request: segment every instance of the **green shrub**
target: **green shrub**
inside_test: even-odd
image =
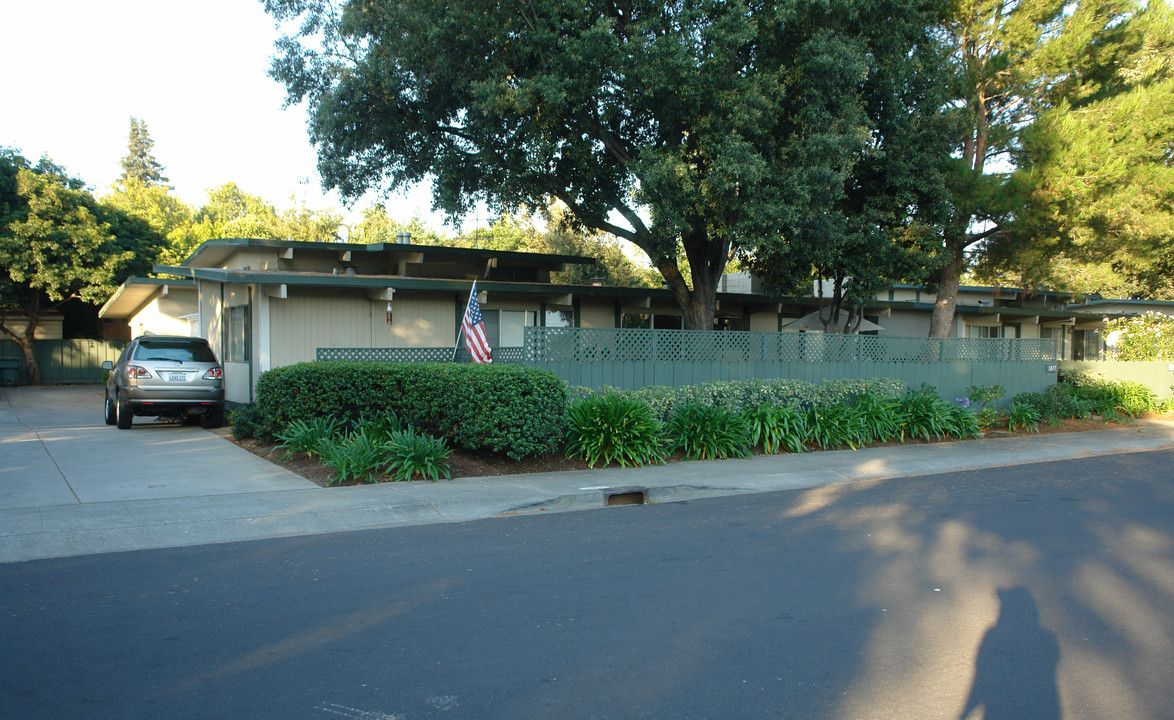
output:
[[[970,410],[974,411],[979,428],[983,430],[989,430],[1002,420],[1002,413],[994,405],[1005,393],[1004,386],[996,384],[971,385],[966,388],[965,404],[971,406]]]
[[[404,423],[447,440],[452,446],[475,451],[487,450],[520,459],[559,451],[566,435],[566,383],[550,372],[522,366],[443,363],[383,363],[311,362],[277,368],[261,374],[256,387],[257,404],[274,434],[297,418],[330,417],[355,426],[365,417],[392,411]]]
[[[766,454],[774,454],[781,451],[794,452],[801,452],[806,449],[804,443],[808,435],[806,416],[794,406],[780,407],[765,404],[743,411],[742,415],[748,426],[750,434],[750,445],[761,446]]]
[[[228,412],[228,419],[231,425],[233,437],[239,440],[254,438],[267,439],[259,434],[259,429],[263,427],[263,419],[259,410],[255,404],[250,403],[237,406]]]
[[[331,484],[344,482],[352,479],[369,483],[374,482],[377,471],[387,463],[388,443],[360,430],[342,434],[336,434],[319,442],[317,449],[322,463],[332,469]]]
[[[451,469],[449,463],[451,450],[447,448],[444,440],[426,435],[409,427],[401,431],[393,432],[385,445],[385,455],[388,461],[385,470],[395,481],[405,481],[419,478],[437,481],[442,474],[447,479],[451,479]]]
[[[868,443],[870,431],[868,421],[862,409],[858,409],[852,404],[843,402],[835,404],[817,404],[808,409],[807,424],[810,440],[823,449],[841,446],[846,446],[854,450]]]
[[[884,398],[871,394],[858,395],[853,405],[854,412],[859,418],[863,431],[864,444],[882,443],[904,438],[904,418],[898,400]]]
[[[686,458],[691,460],[724,459],[732,457],[744,457],[750,455],[750,429],[742,416],[722,407],[690,403],[678,409],[670,419],[667,425],[671,448],[682,449]]]
[[[872,378],[849,380],[828,380],[818,385],[795,379],[754,379],[712,382],[680,387],[651,386],[636,390],[620,390],[605,387],[595,391],[584,388],[574,388],[573,395],[577,397],[613,393],[639,400],[647,405],[658,419],[666,422],[680,408],[688,405],[717,406],[736,414],[765,405],[780,407],[795,405],[806,408],[816,404],[832,405],[843,402],[851,402],[860,395],[873,395],[883,399],[897,399],[908,390],[904,382],[891,378]]]
[[[375,412],[361,417],[354,425],[354,429],[371,434],[375,438],[390,441],[405,429],[402,422],[393,410],[388,409],[381,412]]]
[[[1111,385],[1117,410],[1129,417],[1136,417],[1148,412],[1154,411],[1158,406],[1158,400],[1155,394],[1145,384],[1129,381],[1120,381]]]
[[[645,404],[634,398],[610,393],[603,396],[588,396],[574,402],[569,409],[569,440],[566,450],[566,456],[583,460],[593,467],[598,463],[606,466],[614,461],[625,467],[664,462],[666,440],[663,436],[663,425]]]
[[[1031,432],[1037,432],[1041,416],[1036,406],[1030,402],[1017,400],[1013,400],[1008,416],[1008,429],[1013,431],[1017,428],[1021,427]]]
[[[277,446],[277,450],[284,450],[281,460],[300,452],[312,457],[317,454],[321,443],[334,437],[341,429],[342,423],[334,419],[314,417],[307,420],[298,419],[292,422],[282,431],[276,434],[276,439],[280,441]]]
[[[899,402],[900,417],[905,421],[905,430],[908,435],[926,440],[937,440],[951,433],[957,424],[952,413],[957,406],[953,406],[941,399],[934,388],[923,386],[920,390],[910,391]]]
[[[951,405],[943,401],[941,405],[944,411],[943,426],[945,435],[960,438],[982,438],[984,426],[980,424],[980,418],[977,414],[972,413],[958,405]]]

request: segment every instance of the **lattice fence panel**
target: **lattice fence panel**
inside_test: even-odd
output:
[[[805,333],[710,332],[701,331],[527,327],[524,354],[526,362],[827,362],[831,363],[874,362],[909,364],[952,362],[1015,362],[1056,360],[1056,342],[1050,339],[913,338]]]
[[[316,361],[383,362],[454,362],[453,347],[411,348],[332,348],[316,348]],[[493,353],[494,362],[504,364],[518,364],[523,361],[524,353],[521,347],[494,348]],[[455,362],[471,362],[470,354],[462,347],[456,352]]]

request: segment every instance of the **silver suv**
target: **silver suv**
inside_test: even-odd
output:
[[[102,365],[110,374],[105,387],[105,423],[129,430],[133,416],[154,416],[175,418],[190,422],[197,420],[208,429],[222,426],[225,406],[222,369],[207,341],[203,338],[174,336],[140,336],[132,341],[123,351],[116,365],[106,360]]]

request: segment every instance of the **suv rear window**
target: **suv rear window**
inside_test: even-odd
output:
[[[189,362],[197,362],[216,363],[215,358],[209,346],[203,342],[171,340],[143,340],[135,350],[134,359],[146,361],[155,360]]]

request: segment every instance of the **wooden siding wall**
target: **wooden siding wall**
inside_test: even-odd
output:
[[[331,296],[291,289],[286,299],[270,299],[270,346],[271,368],[314,360],[317,347],[403,347],[451,345],[455,339],[457,326],[456,307],[452,296],[447,294],[397,294],[393,301],[393,323],[389,327],[386,321],[386,301],[371,300],[363,293],[341,293]]]

